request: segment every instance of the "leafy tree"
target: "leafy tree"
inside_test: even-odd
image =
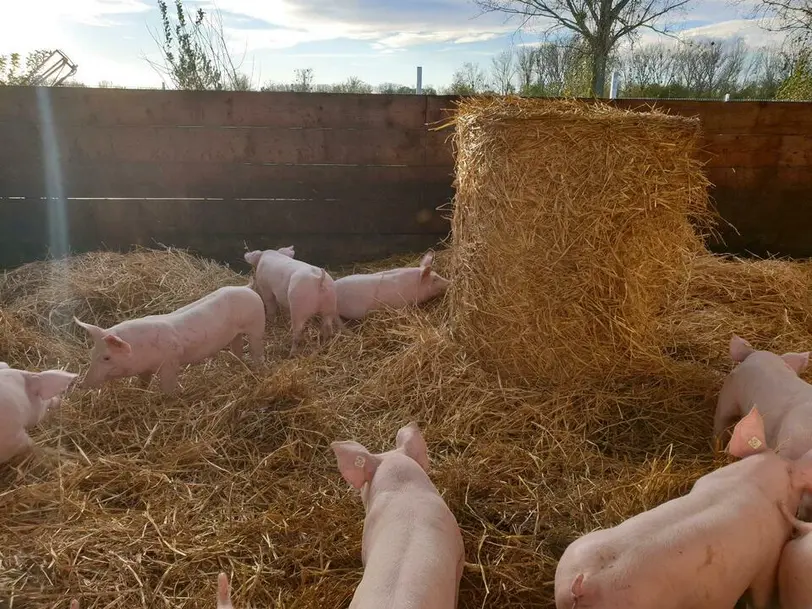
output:
[[[210,16],[200,7],[192,14],[186,10],[182,0],[174,0],[174,21],[170,16],[169,7],[166,0],[157,0],[162,22],[161,40],[153,35],[162,55],[163,67],[148,60],[155,69],[166,76],[176,88],[187,90],[248,90],[252,89],[251,78],[240,72],[231,55],[226,42],[220,12],[215,10]]]
[[[58,73],[44,80],[38,74],[40,67],[46,62],[53,51],[48,49],[39,49],[27,54],[24,61],[22,55],[18,53],[14,53],[7,55],[0,55],[0,85],[15,86],[28,86],[32,85],[53,86],[60,74]],[[64,87],[71,85],[62,83]]]
[[[775,96],[777,99],[799,101],[812,100],[812,65],[810,62],[810,53],[806,51],[799,51],[794,59],[792,65],[791,72],[781,85],[779,86]]]

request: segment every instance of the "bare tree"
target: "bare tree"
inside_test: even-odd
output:
[[[346,93],[365,94],[372,93],[372,86],[357,77],[353,76],[341,83],[332,86],[332,92],[339,93]]]
[[[759,97],[772,98],[785,80],[789,77],[792,72],[793,63],[790,54],[786,52],[777,46],[765,46],[753,50],[750,71],[750,80],[756,84],[759,90]]]
[[[293,91],[300,92],[311,92],[313,87],[313,82],[314,76],[312,68],[307,68],[305,69],[296,69],[294,82],[291,88]]]
[[[519,92],[525,95],[529,91],[534,81],[536,61],[536,48],[531,46],[520,46],[516,54],[516,68],[519,84]]]
[[[377,92],[381,94],[416,94],[416,88],[394,83],[388,82],[380,84],[376,88]]]
[[[791,46],[803,48],[809,45],[812,32],[812,0],[759,0],[752,11],[750,16],[761,17],[760,27],[769,31],[783,32],[787,34]],[[734,0],[739,4],[745,0]]]
[[[624,94],[632,97],[643,96],[654,86],[665,88],[672,84],[675,79],[674,71],[675,65],[674,57],[675,53],[675,46],[662,43],[655,43],[632,49],[622,60],[622,80],[624,84]]]
[[[699,97],[719,97],[738,88],[745,63],[747,50],[741,38],[733,41],[714,41],[686,44],[681,47],[674,56],[676,80],[688,91]]]
[[[485,73],[479,65],[469,62],[465,62],[462,67],[454,72],[452,79],[452,83],[449,89],[452,94],[459,95],[470,95],[484,92],[487,85],[487,79]]]
[[[587,96],[591,90],[591,56],[583,42],[576,35],[572,37],[551,42],[544,42],[538,47],[536,57],[536,78],[535,89],[537,95],[552,96],[572,95],[577,96]]]
[[[492,58],[492,65],[491,70],[493,83],[498,93],[505,95],[512,93],[516,90],[513,82],[516,74],[516,68],[513,49],[507,49]]]
[[[521,18],[523,26],[531,21],[550,23],[547,32],[563,28],[576,34],[583,40],[590,52],[591,66],[591,87],[593,95],[600,97],[604,95],[608,62],[619,41],[637,35],[642,28],[666,33],[667,29],[661,22],[665,15],[685,7],[692,0],[473,0],[485,12],[500,12]]]

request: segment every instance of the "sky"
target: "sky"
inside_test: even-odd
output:
[[[507,22],[501,14],[482,14],[472,0],[335,0],[335,4],[319,0],[185,0],[187,8],[219,9],[232,54],[255,86],[273,82],[293,82],[295,69],[312,68],[316,83],[336,83],[354,76],[374,85],[390,82],[414,86],[417,66],[423,66],[423,86],[447,87],[455,70],[468,61],[489,70],[493,56],[512,46],[537,43],[543,35],[544,25],[537,23],[519,31],[517,22]],[[103,81],[125,87],[161,87],[162,77],[146,60],[159,60],[155,39],[161,24],[156,0],[2,0],[5,5],[0,11],[0,54],[24,53],[37,48],[60,48],[79,66],[74,79],[91,87]],[[775,34],[761,29],[747,6],[733,0],[692,0],[687,11],[671,15],[663,25],[683,37],[740,38],[754,47],[780,41]],[[646,30],[639,43],[653,42],[659,36]]]

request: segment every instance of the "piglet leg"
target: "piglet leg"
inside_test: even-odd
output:
[[[33,450],[35,446],[33,441],[25,430],[21,430],[11,441],[0,450],[0,462],[5,462],[16,456]]]
[[[162,391],[168,394],[172,394],[176,392],[178,388],[178,384],[177,380],[178,374],[178,365],[174,363],[165,362],[161,367],[158,374],[160,382],[160,386]]]
[[[249,347],[249,354],[254,367],[258,367],[262,365],[264,358],[264,347],[263,343],[264,327],[254,332],[247,335]]]
[[[751,596],[751,604],[754,609],[770,609],[777,576],[777,571],[780,555],[771,558],[770,560],[765,562],[765,565],[773,565],[773,568],[767,568],[756,576],[750,588]],[[753,551],[758,551],[754,547]]]
[[[243,353],[243,334],[237,334],[232,340],[230,344],[230,350],[237,358],[241,358]]]
[[[145,372],[138,375],[138,386],[144,389],[148,388],[153,376],[153,372]]]

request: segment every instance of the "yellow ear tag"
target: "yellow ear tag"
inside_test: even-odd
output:
[[[357,456],[354,462],[355,467],[359,468],[363,468],[365,464],[365,458],[361,456]]]
[[[753,436],[748,442],[748,445],[753,449],[757,449],[761,447],[762,443],[757,437]]]

